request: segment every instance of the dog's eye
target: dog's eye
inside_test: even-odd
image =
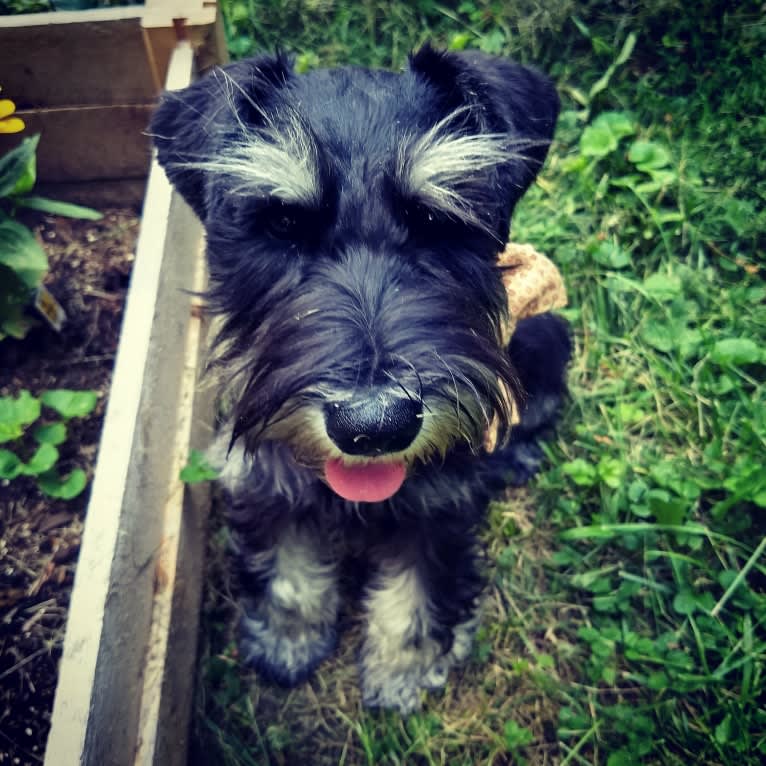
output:
[[[405,205],[403,211],[405,220],[409,229],[416,232],[424,232],[432,229],[436,226],[443,222],[443,218],[431,209],[419,203],[411,203]]]
[[[289,207],[280,205],[279,207],[266,212],[264,224],[267,231],[278,239],[294,239],[299,233],[301,217],[297,212]]]

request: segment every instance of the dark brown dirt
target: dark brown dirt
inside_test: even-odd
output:
[[[31,766],[42,763],[52,708],[71,589],[90,488],[71,501],[53,500],[40,493],[32,479],[19,478],[9,482],[0,480],[0,765]],[[49,255],[50,270],[45,283],[64,308],[69,318],[60,335],[41,324],[22,341],[0,341],[0,396],[15,396],[25,388],[36,396],[51,388],[89,389],[99,391],[98,405],[89,417],[69,421],[67,442],[59,446],[61,457],[57,467],[62,474],[81,467],[92,479],[101,428],[121,326],[123,305],[133,261],[139,220],[132,210],[110,210],[97,222],[48,217],[34,226]]]

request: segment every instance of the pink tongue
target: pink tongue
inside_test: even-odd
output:
[[[334,492],[347,500],[358,502],[381,502],[393,496],[399,489],[403,483],[406,475],[406,469],[404,463],[373,463],[346,465],[341,458],[327,460],[325,467],[325,476],[329,485]]]

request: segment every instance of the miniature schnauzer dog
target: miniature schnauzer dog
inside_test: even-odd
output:
[[[263,56],[215,70],[186,89],[165,94],[150,127],[166,174],[206,227],[210,285],[206,298],[218,324],[211,364],[221,382],[230,420],[213,453],[221,464],[234,552],[242,584],[241,656],[270,679],[289,686],[303,680],[336,646],[342,592],[351,572],[363,590],[366,630],[360,657],[362,696],[367,705],[409,712],[420,707],[422,691],[444,685],[449,667],[469,654],[483,578],[479,532],[490,498],[510,481],[522,482],[536,470],[540,455],[535,439],[551,422],[562,397],[570,344],[565,324],[550,313],[520,321],[509,347],[501,339],[508,308],[497,259],[507,240],[512,210],[543,164],[560,106],[552,82],[534,70],[478,52],[441,52],[427,46],[412,55],[403,73],[340,67],[296,76],[287,55]],[[505,439],[492,455],[482,445],[491,421],[498,421]],[[521,422],[509,435],[513,400],[519,403]]]

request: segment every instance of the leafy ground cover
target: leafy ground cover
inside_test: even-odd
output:
[[[546,170],[516,212],[512,237],[533,243],[557,262],[566,276],[577,352],[570,373],[572,396],[556,439],[548,445],[549,468],[525,491],[517,491],[493,507],[486,540],[494,562],[483,624],[470,664],[452,677],[444,695],[428,698],[422,712],[407,718],[362,710],[356,689],[354,615],[340,653],[303,687],[289,692],[267,688],[239,666],[227,621],[233,611],[223,566],[214,555],[207,601],[195,738],[199,763],[244,764],[717,764],[751,766],[766,761],[766,523],[766,392],[766,286],[764,282],[766,228],[766,22],[757,2],[645,3],[495,2],[293,2],[226,0],[227,32],[235,56],[280,45],[295,51],[299,68],[344,63],[400,67],[408,51],[427,39],[452,48],[474,46],[537,63],[556,78],[562,98],[562,116]]]

